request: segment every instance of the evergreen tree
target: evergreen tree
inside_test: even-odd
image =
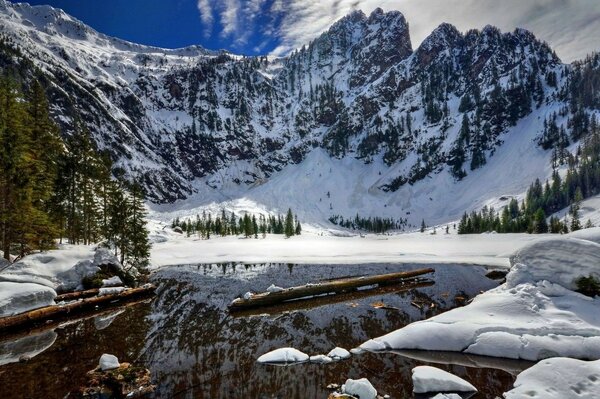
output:
[[[295,234],[294,217],[292,212],[289,208],[286,216],[285,219],[285,225],[284,232],[285,236],[289,238]]]
[[[146,226],[146,219],[147,213],[144,204],[144,197],[142,188],[137,184],[133,184],[129,195],[128,204],[130,211],[128,212],[129,216],[127,223],[128,247],[125,261],[130,267],[134,267],[139,270],[145,269],[148,265],[151,246],[149,239],[149,232]]]

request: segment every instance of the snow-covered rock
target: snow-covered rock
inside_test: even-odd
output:
[[[56,279],[60,282],[57,288],[60,291],[70,291],[83,289],[82,280],[87,277],[92,277],[101,270],[92,260],[82,260],[73,267],[56,275]]]
[[[312,363],[326,364],[334,362],[333,361],[333,359],[325,355],[319,354],[321,355],[318,355],[310,356],[309,361]]]
[[[95,251],[93,262],[96,267],[111,266],[119,270],[124,269],[117,257],[113,253],[113,252],[106,248],[100,247]]]
[[[342,392],[349,395],[354,396],[361,399],[376,399],[377,395],[377,391],[369,381],[365,377],[357,380],[347,379],[345,383],[342,387]]]
[[[520,262],[530,262],[516,264],[508,274],[506,284],[479,295],[468,305],[407,326],[361,345],[362,349],[376,351],[411,349],[464,352],[471,354],[538,361],[546,358],[560,356],[594,360],[600,358],[600,297],[591,298],[570,290],[573,279],[581,275],[596,274],[600,269],[600,247],[596,243],[566,236],[541,241],[527,246],[516,254]]]
[[[564,399],[568,398],[587,399],[595,399],[600,398],[600,360],[594,361],[584,361],[567,358],[552,358],[541,361],[532,367],[519,374],[514,384],[514,389],[504,394],[504,398],[511,399],[529,398],[534,399]]]
[[[27,283],[5,282],[0,282],[0,317],[8,316],[28,311],[34,309],[55,304],[54,300],[57,295],[54,289],[39,284]]]
[[[254,294],[251,292],[247,292],[243,295],[243,299],[246,300],[247,300],[253,297]]]
[[[329,357],[334,360],[341,360],[350,358],[351,356],[350,352],[343,348],[337,347],[333,349],[326,355]]]
[[[102,371],[106,371],[116,369],[120,367],[120,364],[117,357],[113,355],[109,354],[103,354],[100,359],[99,362],[99,366]]]
[[[118,294],[127,290],[127,288],[125,287],[104,287],[99,289],[98,297],[99,296],[104,296],[109,295]]]
[[[309,356],[306,354],[296,349],[288,347],[280,348],[264,354],[257,359],[258,363],[279,364],[289,364],[300,363],[309,361]]]
[[[412,371],[413,390],[415,393],[458,392],[476,392],[477,390],[472,384],[450,373],[435,367],[425,366],[417,366]]]
[[[272,293],[274,293],[284,291],[284,288],[276,286],[277,285],[272,284],[267,288],[267,292]]]
[[[123,285],[123,283],[119,276],[114,276],[112,277],[107,279],[103,279],[102,282],[102,287],[118,287]]]

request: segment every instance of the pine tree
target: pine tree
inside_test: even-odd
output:
[[[422,221],[420,231],[421,233],[425,232],[426,229],[426,225],[424,219],[422,219]]]
[[[130,195],[128,201],[128,206],[130,210],[128,213],[129,217],[126,227],[127,227],[126,233],[128,236],[127,245],[128,243],[127,255],[125,259],[126,264],[139,270],[144,269],[148,266],[148,261],[150,254],[151,245],[148,238],[149,232],[146,226],[146,210],[144,204],[144,197],[142,189],[138,184],[133,184],[131,188]]]
[[[0,223],[3,258],[10,260],[11,247],[14,242],[20,244],[21,255],[26,244],[25,230],[34,217],[31,212],[33,207],[31,200],[31,189],[28,178],[31,170],[31,155],[29,154],[30,134],[27,111],[14,82],[4,77],[0,82],[0,171]]]
[[[287,216],[286,214],[285,221],[285,225],[284,232],[285,236],[289,238],[289,237],[293,236],[295,232],[294,219],[291,209],[288,209]]]

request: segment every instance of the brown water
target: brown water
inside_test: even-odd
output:
[[[325,354],[336,346],[352,349],[367,340],[460,305],[467,299],[497,284],[484,276],[486,271],[483,267],[454,265],[437,266],[432,285],[406,291],[391,288],[355,293],[341,298],[331,297],[274,309],[272,314],[247,314],[235,317],[226,312],[227,304],[234,298],[248,291],[263,291],[271,284],[289,286],[344,276],[385,273],[417,268],[410,265],[198,265],[167,268],[155,274],[154,281],[159,286],[157,298],[129,308],[117,315],[104,315],[69,324],[53,330],[0,343],[0,380],[0,398],[62,398],[85,382],[85,372],[94,368],[103,353],[112,353],[123,361],[138,363],[149,368],[158,386],[157,398],[326,398],[329,392],[325,387],[332,383],[341,384],[348,378],[368,378],[380,393],[396,398],[412,398],[411,368],[427,363],[445,369],[473,383],[481,392],[474,398],[494,398],[510,388],[521,365],[460,357],[449,360],[456,365],[434,364],[430,353],[395,354],[389,353],[356,355],[347,360],[327,365],[305,364],[287,367],[260,365],[255,362],[260,355],[278,347],[291,346],[310,354]],[[7,363],[24,356],[31,358],[27,361]]]

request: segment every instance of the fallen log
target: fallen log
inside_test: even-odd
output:
[[[77,315],[71,315],[67,318],[57,318],[53,320],[46,320],[46,322],[29,325],[22,325],[6,330],[0,330],[0,345],[4,342],[13,341],[26,336],[40,334],[57,328],[61,328],[73,323],[77,323],[92,318],[113,313],[116,310],[125,309],[136,306],[143,303],[148,303],[152,299],[149,297],[140,297],[122,302],[115,302],[101,308],[91,308],[77,313]]]
[[[288,288],[278,292],[270,292],[255,294],[248,298],[236,298],[229,306],[230,309],[245,309],[266,306],[313,296],[346,292],[362,287],[387,284],[400,282],[403,280],[435,272],[431,267],[426,269],[419,269],[411,271],[392,273],[381,275],[347,278],[296,287]]]
[[[33,327],[41,323],[51,320],[67,317],[82,311],[99,306],[106,305],[116,302],[128,300],[145,296],[153,295],[154,291],[156,287],[152,285],[147,285],[142,287],[129,289],[119,293],[82,299],[64,304],[60,305],[54,305],[36,309],[23,313],[11,316],[0,318],[0,332],[12,329],[29,326]]]
[[[389,285],[368,289],[342,293],[335,295],[329,295],[295,300],[257,308],[235,309],[230,309],[231,316],[235,318],[242,318],[263,315],[271,316],[300,310],[304,311],[330,305],[359,300],[375,296],[379,296],[394,293],[406,292],[414,289],[428,287],[434,285],[434,282],[430,280],[419,280],[416,279],[407,281],[403,284]],[[391,309],[386,307],[382,307],[382,309]]]
[[[86,290],[82,291],[68,292],[69,293],[60,294],[56,296],[55,301],[56,302],[70,301],[85,298],[89,298],[98,295],[100,289],[96,288],[94,289]]]

